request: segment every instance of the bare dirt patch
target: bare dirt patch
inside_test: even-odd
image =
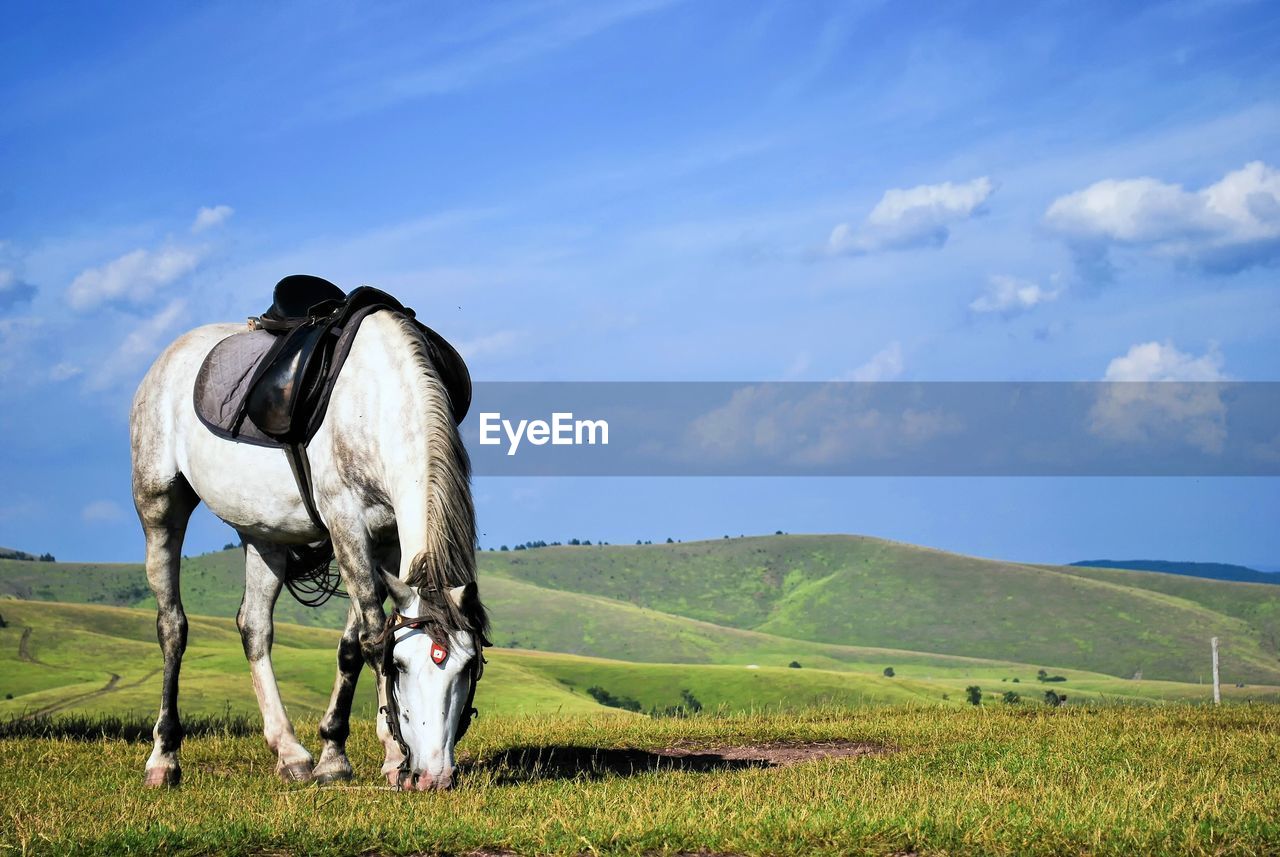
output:
[[[776,742],[706,746],[680,743],[656,750],[575,746],[531,746],[511,748],[486,759],[464,763],[463,770],[487,770],[497,775],[499,782],[512,782],[544,779],[594,779],[606,776],[627,776],[656,771],[689,771],[702,772],[780,767],[818,759],[870,757],[895,752],[896,748],[874,743],[849,741],[826,741],[822,742]]]
[[[729,745],[689,749],[677,746],[657,751],[661,754],[677,757],[695,754],[714,757],[730,762],[738,761],[757,762],[763,767],[786,766],[812,760],[832,758],[854,758],[883,755],[895,752],[897,748],[866,742],[844,741],[823,742],[773,742],[757,744]]]

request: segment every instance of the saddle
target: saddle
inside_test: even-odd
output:
[[[414,312],[383,291],[363,285],[348,294],[329,281],[308,274],[284,277],[275,287],[272,305],[260,316],[249,318],[249,330],[228,336],[208,353],[197,375],[193,396],[198,417],[211,432],[228,440],[285,449],[309,515],[318,527],[325,529],[314,504],[306,446],[323,422],[330,396],[362,321],[376,311],[390,311],[410,319],[423,335],[430,360],[446,390],[453,419],[460,424],[469,409],[472,394],[469,372],[461,356],[443,337],[417,320]]]

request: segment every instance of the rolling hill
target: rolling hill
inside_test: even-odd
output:
[[[479,555],[481,590],[494,618],[494,642],[511,650],[563,653],[643,663],[784,666],[795,659],[809,669],[878,673],[886,666],[924,676],[1010,677],[1030,665],[1127,679],[1139,674],[1146,680],[1196,682],[1208,678],[1207,640],[1221,638],[1224,682],[1280,685],[1280,588],[1153,573],[998,562],[864,537],[848,536],[773,536],[663,545],[550,547]],[[36,563],[0,560],[0,597],[144,608],[153,605],[139,564]],[[242,557],[238,551],[221,551],[184,560],[183,598],[190,614],[233,617],[241,596]],[[303,607],[284,596],[276,609],[279,621],[334,629],[341,626],[347,604],[338,598],[319,610]],[[0,600],[0,616],[10,608]]]
[[[879,667],[845,662],[836,670],[748,664],[644,663],[497,647],[487,651],[488,666],[475,701],[486,715],[607,712],[631,717],[617,708],[603,708],[589,691],[593,688],[636,700],[644,711],[682,705],[686,690],[708,711],[791,711],[822,705],[855,706],[897,704],[964,705],[964,687],[979,682],[989,703],[998,703],[1002,691],[1015,691],[1031,702],[1038,701],[1046,686],[1037,683],[1033,666],[892,653],[897,675],[886,678]],[[150,718],[159,700],[162,660],[154,638],[154,616],[146,610],[53,602],[3,602],[7,625],[0,632],[0,717],[89,713],[135,714]],[[256,716],[257,706],[233,619],[190,616],[190,640],[182,673],[181,710],[192,714],[247,713]],[[284,701],[293,716],[313,720],[326,706],[333,679],[337,631],[279,623],[273,658]],[[1149,703],[1205,700],[1205,687],[1196,684],[1127,680],[1068,669],[1065,683],[1050,685],[1078,702],[1125,701]],[[1224,687],[1226,699],[1280,701],[1280,686]],[[354,710],[359,717],[371,718],[375,710],[369,674],[361,678]]]
[[[1166,575],[999,562],[858,536],[772,536],[668,545],[567,547],[482,554],[483,579],[509,578],[564,592],[585,593],[661,612],[794,639],[855,646],[868,646],[1073,667],[1117,676],[1196,682],[1206,675],[1208,638],[1221,637],[1225,674],[1237,681],[1265,683],[1280,681],[1280,590],[1270,586],[1212,581]]]

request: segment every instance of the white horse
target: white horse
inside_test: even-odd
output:
[[[382,771],[395,786],[447,789],[453,782],[455,743],[469,721],[487,620],[475,584],[475,525],[467,455],[451,415],[449,399],[418,329],[402,315],[380,310],[363,321],[332,392],[324,420],[308,447],[315,503],[327,533],[312,522],[283,451],[220,439],[200,423],[193,406],[193,385],[202,360],[215,344],[244,326],[218,323],[185,333],[158,358],[136,392],[131,417],[133,495],[146,538],[146,573],[158,603],[158,635],[164,658],[163,692],[144,783],[149,786],[177,785],[181,777],[178,754],[183,735],[178,709],[179,672],[188,632],[179,586],[181,548],[189,516],[200,501],[240,533],[246,550],[246,588],[237,619],[268,744],[278,757],[277,773],[288,780],[329,782],[353,776],[345,751],[351,704],[362,663],[376,669],[379,704],[391,712],[376,725],[386,753]],[[284,583],[287,546],[315,542],[330,537],[351,606],[337,652],[337,679],[318,732],[324,743],[317,763],[300,742],[282,703],[272,666],[273,607]],[[387,624],[381,601],[389,591],[400,619]]]

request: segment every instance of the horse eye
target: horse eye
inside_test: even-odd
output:
[[[408,671],[408,666],[406,662],[400,658],[396,658],[394,662],[396,669],[400,672],[404,673]]]

